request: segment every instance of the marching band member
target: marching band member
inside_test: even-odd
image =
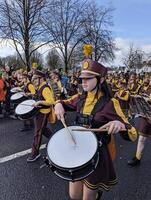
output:
[[[30,80],[29,82],[28,74],[25,72],[24,72],[21,77],[22,77],[23,87],[22,87],[24,94],[24,96],[33,98],[36,92],[34,86],[31,82]],[[23,128],[20,129],[21,132],[26,131],[28,131],[32,129],[33,125],[33,120],[31,119],[26,119],[28,120],[24,120],[23,123]]]
[[[24,92],[26,96],[34,96],[36,92],[35,88],[32,82],[29,80],[28,75],[27,73],[23,73],[22,76],[22,80],[24,85],[23,89],[23,93]]]
[[[120,86],[119,78],[119,74],[116,74],[114,77],[113,82],[112,80],[111,86],[113,94],[113,95],[119,90]]]
[[[0,117],[3,117],[2,112],[2,104],[5,100],[6,93],[5,92],[5,86],[4,81],[2,77],[2,73],[0,70]]]
[[[136,129],[138,130],[139,135],[135,157],[134,157],[130,160],[128,161],[128,165],[132,166],[136,166],[139,165],[142,157],[143,151],[145,146],[145,142],[148,137],[151,137],[151,118],[149,119],[148,119],[144,117],[140,117],[139,116],[138,121],[136,125]],[[151,95],[151,85],[148,78],[145,78],[143,82],[143,85],[140,91],[142,94],[146,94],[146,96],[150,97]],[[148,100],[150,101],[149,97]],[[151,114],[151,111],[150,112]]]
[[[137,81],[136,78],[136,74],[134,73],[130,75],[130,78],[128,84],[128,88],[131,94],[131,95],[135,95],[138,94],[139,90],[141,86]]]
[[[145,77],[141,86],[140,90],[139,94],[140,92],[140,95],[144,95],[149,98],[151,91],[150,79],[147,77]]]
[[[111,135],[118,132],[122,129],[127,129],[127,131],[121,134],[125,139],[134,141],[138,137],[135,128],[130,125],[124,115],[119,105],[119,102],[115,99],[111,99],[105,80],[107,70],[104,66],[97,62],[90,59],[86,59],[83,63],[80,77],[82,80],[83,93],[72,96],[70,99],[58,101],[55,106],[55,113],[58,119],[64,120],[65,110],[69,110],[71,109],[77,112],[76,124],[89,127],[101,127],[100,130],[106,128],[108,133],[98,134],[97,135],[98,140],[102,142],[102,146],[99,148],[100,156],[100,160],[97,167],[93,173],[89,175],[86,179],[72,183],[71,181],[69,184],[69,192],[71,199],[88,199],[95,200],[99,189],[108,191],[111,187],[117,183],[117,180],[108,146],[112,140],[111,139]],[[99,191],[97,199],[102,195]]]
[[[51,134],[51,130],[46,127],[47,125],[49,113],[51,112],[51,107],[54,103],[54,98],[53,93],[50,87],[46,82],[45,75],[46,74],[40,71],[38,69],[35,73],[35,74],[32,79],[32,81],[36,90],[36,93],[38,101],[33,105],[35,107],[44,106],[46,107],[41,108],[38,113],[34,118],[34,136],[33,140],[32,149],[31,155],[27,158],[27,162],[33,162],[37,160],[40,156],[39,149],[41,144],[42,134],[49,138]]]
[[[114,98],[115,96],[116,100],[117,98],[120,104],[120,106],[126,117],[128,117],[129,104],[130,94],[130,93],[127,89],[127,85],[126,81],[120,81],[120,89],[115,93]]]

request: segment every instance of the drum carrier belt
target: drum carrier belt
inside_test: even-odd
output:
[[[95,120],[94,122],[94,117],[97,112],[102,110],[108,101],[110,100],[109,97],[105,96],[101,96],[98,100],[93,109],[90,115],[83,114],[82,111],[83,106],[85,102],[85,94],[82,94],[78,103],[77,104],[77,113],[76,117],[75,124],[78,125],[86,127],[91,127],[95,126],[96,128]],[[96,134],[97,138],[104,144],[108,144],[110,141],[110,136],[105,133],[106,134]],[[99,124],[99,128],[101,125],[102,124]]]

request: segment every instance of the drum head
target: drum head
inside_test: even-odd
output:
[[[68,134],[70,134],[66,131],[65,127],[54,134],[51,138],[48,144],[47,149],[48,157],[50,161],[51,162],[60,167],[67,168],[74,168],[79,167],[85,164],[91,160],[95,154],[97,150],[98,146],[98,143],[96,137],[92,132],[88,131],[81,132],[79,131],[72,131],[72,135],[74,136],[76,142],[76,146],[72,143]],[[74,128],[81,128],[85,129],[83,127],[75,126],[70,126],[69,129],[71,130]]]
[[[19,87],[15,87],[10,90],[12,93],[21,92],[23,90]]]
[[[35,108],[31,106],[35,103],[35,100],[26,100],[21,103],[16,107],[15,112],[17,115],[23,115],[28,113],[34,109]]]
[[[23,92],[18,92],[20,93],[16,93],[12,95],[10,99],[13,100],[11,101],[17,100],[23,97]]]

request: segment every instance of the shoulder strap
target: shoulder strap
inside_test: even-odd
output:
[[[106,96],[101,96],[95,105],[91,113],[92,117],[93,116],[99,111],[102,110],[105,105],[110,99]]]
[[[86,96],[86,93],[83,92],[79,99],[78,103],[77,104],[77,112],[79,112],[79,114],[84,104]]]
[[[38,92],[38,96],[40,99],[44,99],[42,97],[42,93],[45,88],[48,87],[50,90],[50,86],[47,84],[46,84],[42,86]]]

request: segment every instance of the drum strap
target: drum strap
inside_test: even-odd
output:
[[[32,83],[30,82],[29,81],[25,87],[24,86],[24,91],[25,93],[29,92],[28,86]]]
[[[92,123],[92,121],[94,117],[97,112],[102,110],[107,102],[109,101],[109,98],[105,96],[100,97],[94,107],[90,115],[86,115],[82,113],[82,108],[85,102],[86,95],[84,92],[81,96],[79,101],[77,105],[77,111],[76,124],[90,126]]]
[[[82,108],[84,104],[85,100],[85,94],[83,94],[80,99],[77,106],[79,112],[77,112],[76,123],[76,124],[83,125],[81,126],[85,125],[89,126],[95,123],[92,123],[94,117],[97,112],[102,110],[106,104],[107,103],[109,102],[110,98],[106,96],[100,97],[96,104],[95,104],[94,108],[91,113],[91,115],[85,115],[80,112],[82,112]],[[110,155],[112,160],[114,160],[116,156],[116,148],[113,134],[112,136],[111,136],[105,133],[103,134],[96,134],[97,138],[105,145],[107,145]]]
[[[37,91],[36,94],[36,99],[39,100],[44,100],[44,97],[42,95],[43,90],[47,87],[51,90],[50,86],[47,84],[44,85],[40,88],[41,89]]]

